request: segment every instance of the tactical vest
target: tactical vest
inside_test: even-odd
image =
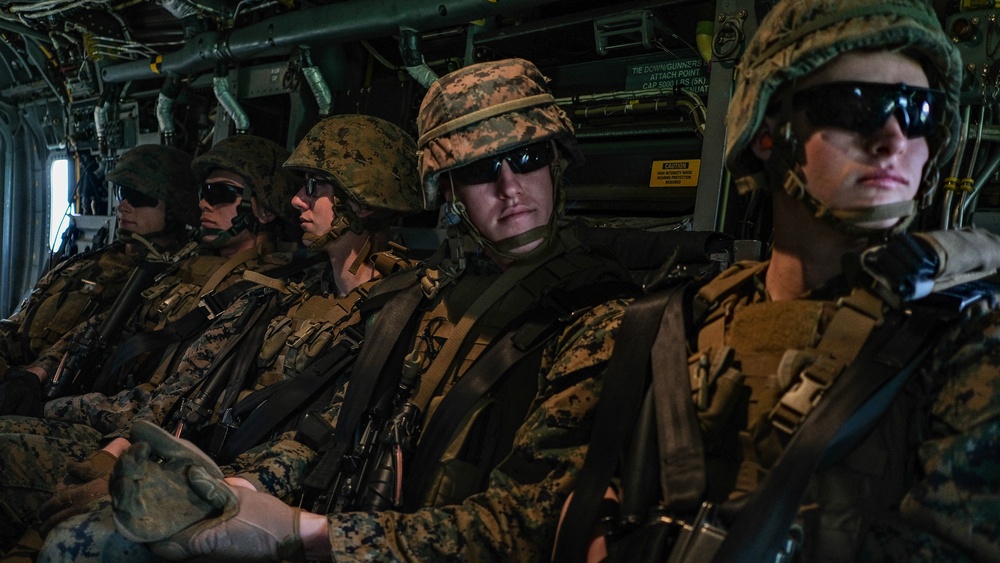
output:
[[[493,301],[468,332],[458,334],[468,311],[477,300],[499,290],[504,274],[474,275],[468,271],[437,295],[420,318],[416,332],[411,338],[420,357],[421,386],[428,386],[427,371],[452,338],[462,337],[453,361],[435,386],[429,404],[419,406],[425,413],[423,427],[428,428],[432,423],[442,400],[477,360],[503,337],[519,328],[525,316],[545,306],[545,301],[603,282],[614,282],[624,294],[631,276],[618,262],[582,246],[564,230],[560,244],[564,250],[539,260],[530,273],[492,297]],[[412,492],[406,496],[422,499],[407,508],[456,504],[485,488],[489,474],[510,451],[514,431],[523,421],[523,417],[537,389],[539,364],[535,360],[532,365],[518,367],[524,371],[520,379],[512,377],[501,382],[498,388],[469,407],[464,423],[452,437],[442,458],[437,465],[427,490]],[[427,436],[422,436],[418,448],[424,446]],[[594,289],[592,296],[606,295]],[[570,305],[574,310],[583,306]],[[603,302],[611,297],[599,297]],[[571,317],[566,314],[563,324]]]
[[[356,304],[366,296],[369,288],[377,281],[373,281],[360,285],[343,298],[332,295],[310,295],[270,322],[257,364],[260,373],[253,388],[259,389],[280,381],[290,379],[303,372],[336,341],[342,328],[360,321],[360,316]]]
[[[126,283],[141,257],[126,252],[124,243],[118,242],[96,251],[66,260],[44,276],[10,319],[3,322],[1,353],[11,365],[24,365],[34,360],[40,352],[53,344],[84,319],[84,314],[95,315],[107,309],[113,302]]]
[[[136,325],[143,327],[145,331],[160,329],[182,317],[197,306],[201,297],[211,291],[218,292],[242,280],[244,270],[257,271],[288,263],[291,259],[290,255],[284,253],[266,252],[262,255],[260,249],[250,249],[231,258],[208,254],[200,254],[182,261],[177,268],[168,271],[143,293],[143,303],[135,320]]]
[[[215,321],[197,349],[191,349],[187,355],[210,358],[210,364],[198,369],[206,375],[190,392],[189,399],[211,401],[210,413],[205,422],[215,425],[211,430],[199,432],[197,438],[214,457],[224,456],[227,462],[265,437],[295,427],[299,417],[309,410],[329,402],[335,382],[346,374],[321,371],[319,359],[326,359],[336,346],[357,336],[346,328],[360,323],[359,305],[383,275],[407,261],[388,252],[378,254],[375,278],[358,286],[342,297],[326,292],[325,274],[330,266],[295,276],[296,282],[248,273],[245,278],[262,286],[248,292]],[[242,355],[248,351],[258,351],[254,360],[244,367],[229,366],[228,354]],[[269,300],[277,300],[272,317],[259,317],[256,310]],[[226,388],[215,391],[214,397],[204,397],[205,390],[221,377]],[[260,323],[266,323],[266,329],[258,342],[248,335]],[[317,380],[318,385],[302,385],[295,380],[304,375]],[[312,389],[298,402],[288,398],[302,393],[303,389]],[[236,350],[232,349],[232,342],[239,342]],[[185,406],[180,405],[182,419]]]
[[[745,495],[755,490],[782,452],[788,436],[777,430],[771,413],[802,370],[811,350],[821,341],[838,310],[838,303],[816,300],[768,302],[759,288],[767,264],[740,264],[703,287],[698,296],[713,308],[698,335],[697,349],[689,358],[691,387],[705,446],[708,500],[716,502]],[[873,430],[843,460],[813,476],[798,518],[805,538],[800,549],[804,561],[853,561],[871,523],[887,516],[900,502],[907,488],[907,476],[914,474],[914,452],[920,417],[915,415],[924,395],[920,378],[913,378],[891,405]]]

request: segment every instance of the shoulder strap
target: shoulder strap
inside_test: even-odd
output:
[[[259,284],[249,281],[241,281],[220,292],[210,292],[202,296],[198,306],[174,322],[159,330],[136,334],[121,343],[110,360],[105,363],[101,379],[109,382],[117,379],[119,370],[130,360],[145,352],[165,348],[171,344],[183,341],[204,330],[213,319],[231,305],[236,298]],[[284,278],[302,271],[327,259],[324,254],[315,254],[303,259],[267,270],[264,275],[274,278]]]
[[[566,292],[556,299],[543,299],[530,319],[489,347],[446,394],[422,433],[423,437],[407,470],[407,484],[404,488],[404,511],[415,510],[431,485],[437,466],[473,406],[482,397],[508,376],[514,367],[520,366],[537,374],[543,348],[553,334],[562,329],[575,312],[615,298],[633,296],[629,285],[617,281],[587,286]]]
[[[558,532],[554,560],[558,562],[583,560],[605,490],[610,484],[629,434],[634,427],[647,387],[652,348],[657,339],[671,342],[665,348],[675,351],[667,357],[657,357],[668,378],[674,381],[673,389],[689,388],[683,317],[683,304],[686,286],[676,286],[636,301],[626,310],[615,339],[615,347],[604,377],[604,388],[595,415],[591,439],[580,476]],[[690,405],[689,392],[675,394]]]
[[[399,347],[408,348],[408,339],[400,337],[412,329],[414,315],[423,299],[423,293],[419,284],[414,284],[397,294],[379,311],[352,371],[353,377],[343,401],[343,406],[338,416],[332,442],[304,481],[304,487],[313,491],[327,491],[338,473],[343,458],[353,440],[354,433],[371,401],[386,369],[387,364]]]
[[[565,247],[561,246],[550,256],[529,264],[516,264],[510,267],[475,300],[452,330],[444,345],[420,379],[420,384],[416,395],[412,401],[422,412],[427,412],[427,407],[443,379],[448,373],[460,350],[466,342],[466,337],[485,313],[503,296],[520,282],[554,258],[565,252]]]
[[[364,337],[363,322],[346,327],[339,333],[337,342],[331,347],[303,373],[288,381],[286,385],[274,384],[252,393],[235,405],[234,411],[252,409],[232,437],[228,439],[219,457],[219,463],[229,463],[238,455],[250,449],[292,414],[301,411],[300,407],[323,386],[337,380],[355,360]]]

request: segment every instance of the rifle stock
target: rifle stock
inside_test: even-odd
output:
[[[47,399],[92,391],[108,392],[107,385],[98,385],[100,370],[106,357],[104,353],[111,343],[118,340],[125,324],[135,311],[143,292],[151,285],[156,276],[169,265],[164,262],[144,260],[136,268],[99,327],[88,324],[87,328],[72,340],[46,390]],[[88,305],[89,312],[85,310],[85,316],[93,315],[93,307]]]

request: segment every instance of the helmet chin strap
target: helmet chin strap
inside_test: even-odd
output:
[[[872,241],[881,240],[893,235],[901,233],[912,223],[917,211],[917,202],[912,200],[848,209],[831,209],[810,193],[802,167],[796,155],[798,143],[790,124],[787,120],[774,137],[774,143],[770,157],[764,164],[765,181],[767,186],[778,186],[794,200],[800,201],[813,216],[822,221],[833,229],[851,238],[864,238]],[[895,223],[888,227],[869,227],[864,224],[884,222],[891,219],[898,219]]]
[[[852,238],[863,238],[873,241],[881,240],[903,232],[912,223],[917,211],[917,203],[913,200],[909,200],[858,208],[842,209],[831,209],[816,198],[808,191],[804,176],[801,171],[801,166],[797,165],[794,169],[788,171],[783,186],[785,192],[794,199],[798,200],[816,217],[835,230]],[[888,227],[869,227],[864,224],[879,223],[895,218],[897,221]]]
[[[202,227],[199,232],[199,236],[216,235],[216,238],[208,244],[210,247],[218,249],[223,247],[233,238],[244,231],[248,231],[252,234],[257,234],[261,226],[260,222],[254,214],[251,202],[252,194],[251,190],[244,186],[242,198],[237,210],[236,216],[233,220],[230,228],[225,230],[206,228]]]
[[[302,238],[312,241],[308,244],[308,249],[314,253],[324,249],[348,231],[361,234],[366,231],[370,233],[356,258],[352,263],[349,270],[351,274],[356,274],[360,267],[371,255],[374,249],[374,234],[388,227],[389,220],[380,218],[361,218],[349,204],[346,199],[337,197],[334,201],[335,218],[330,229],[325,234],[317,236],[307,233]]]

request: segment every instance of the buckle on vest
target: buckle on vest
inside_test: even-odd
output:
[[[801,370],[798,375],[798,381],[785,393],[769,414],[773,426],[788,435],[793,434],[798,427],[819,401],[823,393],[832,383],[844,368],[843,363],[828,357],[818,356],[813,363]]]
[[[198,307],[205,311],[207,320],[212,320],[227,309],[227,304],[220,300],[214,291],[213,291],[206,294],[199,300]]]
[[[340,332],[340,340],[349,345],[352,352],[358,351],[363,343],[364,337],[364,333],[352,325],[345,328]]]

